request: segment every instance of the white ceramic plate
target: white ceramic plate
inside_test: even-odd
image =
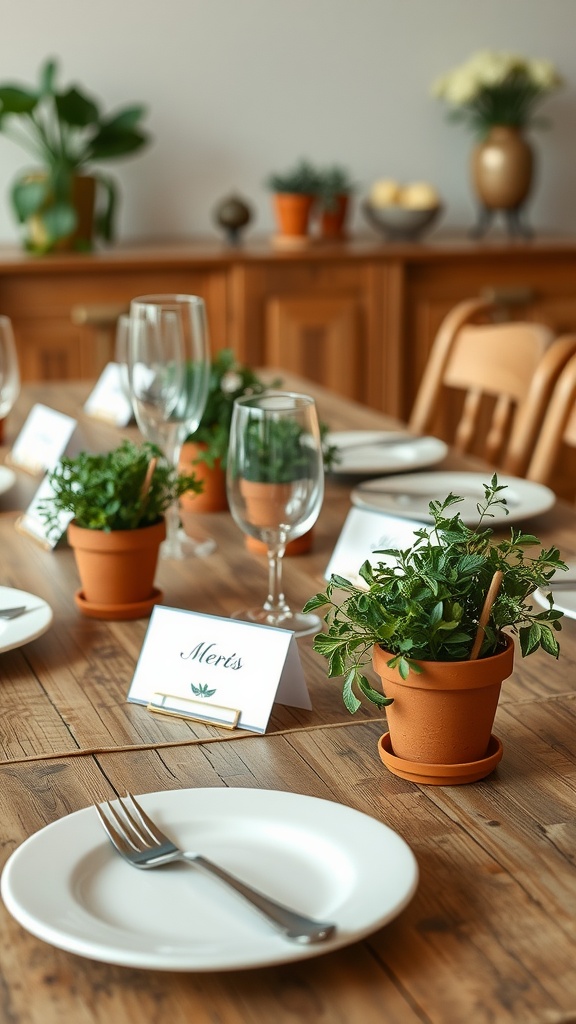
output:
[[[53,618],[52,608],[41,598],[30,593],[9,587],[0,587],[0,609],[26,605],[27,611],[15,619],[7,620],[0,619],[0,653],[22,646],[42,635],[49,627]]]
[[[10,469],[4,466],[0,466],[0,494],[4,493],[10,489],[14,484],[16,480],[16,474]]]
[[[434,465],[443,460],[448,452],[448,446],[439,439],[430,436],[415,438],[398,431],[347,431],[327,434],[327,442],[337,447],[340,460],[331,471],[334,475],[350,475],[407,471]]]
[[[538,589],[534,592],[533,596],[539,605],[547,609],[549,606],[547,598],[547,594],[551,592],[554,598],[554,607],[563,612],[569,618],[576,619],[576,563],[572,563],[568,562],[568,572],[558,572],[555,577],[557,580],[570,579],[574,579],[574,586],[553,587]]]
[[[100,961],[140,968],[186,971],[212,971],[249,968],[309,958],[348,945],[389,922],[408,904],[417,887],[418,867],[407,843],[387,826],[347,806],[297,794],[253,789],[211,788],[152,793],[141,796],[142,805],[183,848],[200,851],[258,889],[312,917],[337,923],[334,939],[307,947],[287,940],[220,882],[183,863],[151,871],[139,871],[122,860],[106,838],[93,807],[70,814],[29,837],[10,857],[1,876],[1,894],[8,910],[30,933],[59,948]],[[375,883],[374,865],[383,876]]]
[[[463,501],[451,507],[456,514],[457,510],[466,524],[473,526],[478,522],[477,502],[484,500],[484,484],[489,483],[492,474],[491,473],[443,472],[408,474],[363,482],[352,491],[351,500],[355,506],[425,522],[432,522],[427,506],[431,500],[444,499],[450,492],[463,497]],[[497,505],[493,511],[493,517],[485,521],[487,526],[501,526],[531,517],[549,510],[555,504],[556,498],[554,492],[545,486],[514,477],[499,475],[498,481],[509,489],[502,495],[507,498],[509,514]]]

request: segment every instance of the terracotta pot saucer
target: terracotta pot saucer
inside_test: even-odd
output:
[[[90,602],[86,601],[82,589],[76,591],[74,598],[76,605],[82,613],[88,617],[104,620],[113,621],[129,620],[147,617],[151,612],[154,605],[163,599],[163,592],[154,586],[151,596],[144,601],[129,604],[111,605]]]
[[[502,758],[503,750],[501,741],[492,734],[490,739],[486,756],[478,761],[461,764],[429,764],[402,759],[393,754],[389,733],[385,733],[379,740],[378,749],[381,759],[391,773],[412,782],[433,785],[459,785],[478,781],[492,772]]]

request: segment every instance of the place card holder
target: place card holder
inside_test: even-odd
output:
[[[154,692],[151,697],[147,706],[147,710],[155,713],[174,716],[188,719],[228,730],[233,730],[237,727],[241,714],[241,710],[210,703],[206,700],[195,700],[161,692]]]
[[[46,471],[46,467],[39,463],[35,463],[32,461],[23,461],[15,460],[12,455],[12,450],[5,454],[4,463],[12,468],[23,472],[31,476],[36,477],[43,475]]]
[[[38,545],[44,550],[50,551],[54,549],[54,544],[50,543],[46,537],[41,533],[36,532],[31,526],[26,524],[26,519],[25,515],[21,515],[14,521],[14,527],[17,532],[31,540]]]

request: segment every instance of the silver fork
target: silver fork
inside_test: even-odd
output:
[[[12,619],[17,617],[23,614],[27,610],[27,606],[14,606],[16,607],[6,608],[0,609],[0,619]]]
[[[199,854],[181,850],[158,828],[129,792],[124,798],[118,797],[119,810],[108,801],[94,807],[111,842],[119,854],[133,866],[140,869],[150,869],[161,867],[174,861],[181,861],[196,866],[221,880],[242,897],[277,929],[290,939],[303,944],[310,944],[325,941],[335,933],[334,923],[314,921],[280,904],[244,883],[218,865]]]

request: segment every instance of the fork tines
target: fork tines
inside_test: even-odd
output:
[[[124,798],[118,796],[116,806],[109,801],[105,801],[101,804],[96,806],[100,819],[109,837],[119,852],[127,852],[127,846],[136,852],[140,851],[143,844],[162,842],[165,837],[158,831],[154,824],[131,794],[127,792]],[[129,801],[133,809],[127,805]]]

